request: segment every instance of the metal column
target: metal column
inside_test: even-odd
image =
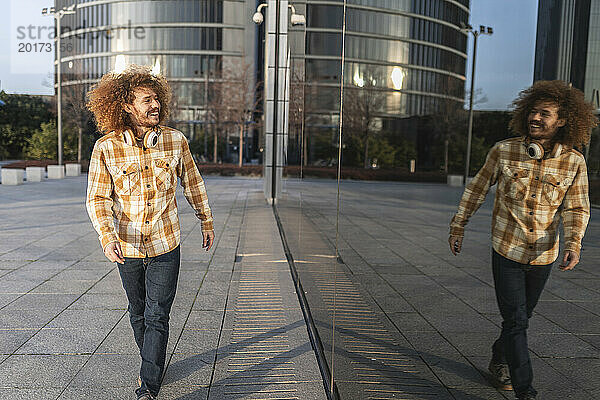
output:
[[[276,202],[281,193],[281,186],[282,174],[287,154],[289,97],[289,67],[288,44],[288,0],[269,0],[267,9],[265,51],[265,140],[264,163],[264,195],[270,204]]]

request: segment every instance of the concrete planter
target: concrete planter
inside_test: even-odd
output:
[[[75,163],[65,164],[66,170],[66,176],[79,176],[81,173],[81,164]]]
[[[64,165],[48,165],[47,167],[48,175],[48,179],[63,179],[65,176],[65,170]]]
[[[447,175],[447,184],[452,187],[459,187],[463,186],[463,176],[461,175]]]
[[[28,182],[40,182],[45,179],[45,177],[46,173],[44,168],[42,167],[26,167],[26,177]]]
[[[24,169],[10,169],[4,168],[1,170],[2,184],[5,185],[19,185],[23,184],[25,171]]]

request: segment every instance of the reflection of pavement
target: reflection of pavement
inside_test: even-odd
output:
[[[512,391],[501,393],[491,388],[478,370],[485,370],[491,354],[490,347],[499,332],[500,319],[495,300],[491,270],[490,223],[493,198],[492,194],[468,225],[462,254],[455,258],[447,248],[448,224],[456,208],[463,189],[434,184],[342,182],[339,248],[342,263],[335,263],[336,186],[334,181],[316,180],[301,181],[289,180],[285,183],[286,192],[278,207],[289,245],[328,358],[343,399],[384,398],[437,399],[513,399]],[[597,268],[600,258],[598,209],[593,211],[582,254],[582,263],[573,271],[565,273],[555,268],[530,324],[529,344],[534,365],[535,385],[543,399],[600,399],[600,272]]]
[[[116,267],[104,258],[84,206],[86,177],[82,177],[0,188],[0,399],[132,399],[139,365],[139,359],[126,312],[126,301]],[[200,225],[183,197],[179,194],[182,229],[182,262],[178,291],[171,315],[171,331],[162,399],[195,399],[283,398],[324,399],[323,384],[308,337],[272,212],[264,201],[261,192],[262,180],[209,178],[207,184],[216,224],[216,246],[208,253],[202,250]]]

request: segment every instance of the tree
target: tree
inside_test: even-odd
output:
[[[62,89],[63,103],[63,115],[66,116],[65,121],[70,123],[76,127],[77,131],[77,162],[81,163],[82,158],[83,136],[83,132],[87,127],[91,119],[91,114],[87,109],[87,93],[88,89],[87,85],[81,84],[72,84],[70,85],[64,85]],[[73,80],[82,79],[82,75],[72,77]]]
[[[54,116],[51,111],[50,102],[41,96],[36,96],[12,94],[8,94],[2,91],[0,94],[0,99],[6,104],[0,107],[0,158],[21,158],[27,145],[27,139],[31,137],[35,131],[40,129],[41,124],[52,120]]]
[[[260,100],[257,96],[257,85],[255,81],[254,72],[251,64],[246,64],[243,59],[238,62],[232,62],[222,67],[220,79],[215,79],[210,88],[208,110],[215,129],[214,138],[214,152],[213,157],[216,163],[217,139],[218,133],[228,129],[232,126],[238,129],[239,136],[239,150],[238,166],[241,167],[243,162],[243,136],[245,127],[251,122]]]
[[[32,133],[27,132],[27,128],[14,129],[10,124],[2,124],[0,127],[0,159],[6,159],[14,157],[17,154],[22,154],[22,139],[25,138],[30,137]]]
[[[362,143],[364,152],[363,161],[364,168],[370,168],[369,149],[369,143],[373,136],[381,131],[381,120],[380,115],[386,99],[386,92],[375,85],[379,77],[369,70],[366,70],[362,77],[357,78],[357,88],[352,88],[348,87],[344,89],[344,129],[343,133],[352,136],[358,137]]]
[[[224,94],[220,84],[217,80],[217,74],[212,74],[213,79],[208,89],[208,102],[206,105],[207,118],[210,122],[213,132],[213,162],[218,163],[218,137],[224,126],[223,114]]]
[[[438,147],[434,152],[437,160],[443,159],[442,169],[446,174],[451,169],[449,165],[455,163],[456,159],[450,160],[450,154],[455,155],[456,152],[466,151],[466,147],[462,150],[450,145],[458,142],[467,143],[459,139],[466,136],[467,124],[467,113],[464,109],[464,104],[455,98],[464,98],[465,94],[464,87],[456,78],[450,76],[446,76],[442,85],[442,91],[446,97],[437,98],[433,98],[435,112],[429,120],[430,129],[435,133],[432,142],[436,143],[443,143],[443,148]]]
[[[57,143],[58,139],[57,132],[57,124],[54,120],[46,123],[42,123],[41,129],[35,132],[31,137],[27,139],[27,146],[24,153],[27,159],[48,159],[53,160],[57,159]],[[77,136],[74,127],[66,124],[63,128],[63,147],[63,151],[65,159],[74,160],[77,156]]]

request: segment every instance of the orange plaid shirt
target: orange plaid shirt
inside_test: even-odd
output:
[[[588,223],[590,212],[587,171],[585,160],[577,150],[556,145],[550,154],[541,160],[531,159],[526,152],[525,138],[508,138],[496,144],[489,152],[485,164],[465,189],[456,214],[450,223],[450,235],[464,236],[464,228],[470,218],[484,201],[491,185],[498,184],[492,218],[492,244],[495,251],[507,258],[522,264],[545,265],[554,262],[558,256],[559,239],[558,228],[562,216],[565,239],[565,249],[580,252],[582,239]]]
[[[120,242],[124,256],[134,258],[152,257],[171,251],[180,244],[180,231],[175,194],[179,177],[187,200],[194,209],[201,222],[203,232],[213,230],[213,220],[203,180],[194,162],[185,137],[180,131],[166,127],[162,127],[157,145],[152,148],[145,148],[138,144],[130,145],[126,144],[122,134],[112,132],[99,139],[94,147],[89,166],[87,197],[87,210],[94,227],[98,234],[103,249],[111,242]]]

